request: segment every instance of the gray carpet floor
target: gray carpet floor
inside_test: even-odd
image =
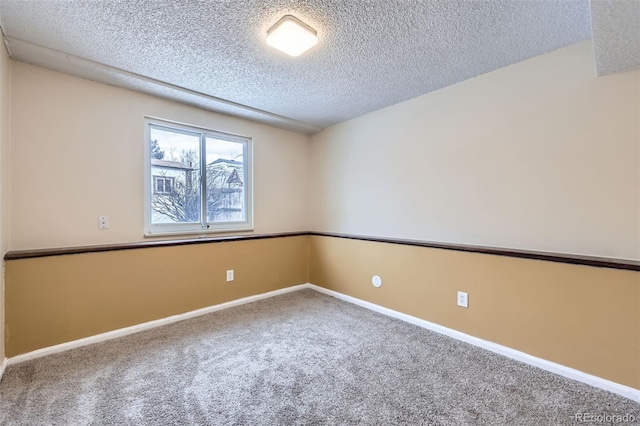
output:
[[[137,334],[10,366],[0,384],[0,425],[81,425],[85,424],[152,425],[281,425],[360,424],[383,425],[397,424],[470,425],[543,425],[576,424],[575,413],[631,414],[640,420],[640,404],[391,318],[367,310],[310,290],[303,290],[217,312]]]

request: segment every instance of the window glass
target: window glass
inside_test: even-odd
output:
[[[244,184],[245,176],[243,156],[244,147],[243,143],[218,139],[211,137],[206,137],[207,188],[207,222],[233,222],[245,220],[244,207]]]
[[[250,230],[252,226],[251,207],[251,169],[250,165],[251,139],[182,125],[147,120],[147,147],[148,151],[145,232],[151,234],[238,230]]]

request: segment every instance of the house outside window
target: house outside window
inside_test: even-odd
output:
[[[146,119],[146,146],[145,235],[214,232],[221,232],[252,229],[251,139],[218,131],[153,119]]]

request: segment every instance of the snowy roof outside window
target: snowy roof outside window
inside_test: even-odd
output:
[[[239,161],[224,158],[220,158],[208,164],[214,169],[217,170],[221,170],[227,177],[225,180],[225,184],[242,185],[244,181],[244,170],[243,163]]]
[[[151,164],[152,166],[168,168],[187,170],[191,170],[195,168],[184,163],[176,161],[163,160],[155,159],[151,159]]]

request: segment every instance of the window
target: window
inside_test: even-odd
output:
[[[251,139],[221,132],[156,120],[146,119],[146,161],[145,234],[150,235],[181,233],[217,232],[252,229],[251,192]]]
[[[154,175],[153,177],[154,183],[154,194],[171,194],[173,187],[174,177],[170,177]]]

